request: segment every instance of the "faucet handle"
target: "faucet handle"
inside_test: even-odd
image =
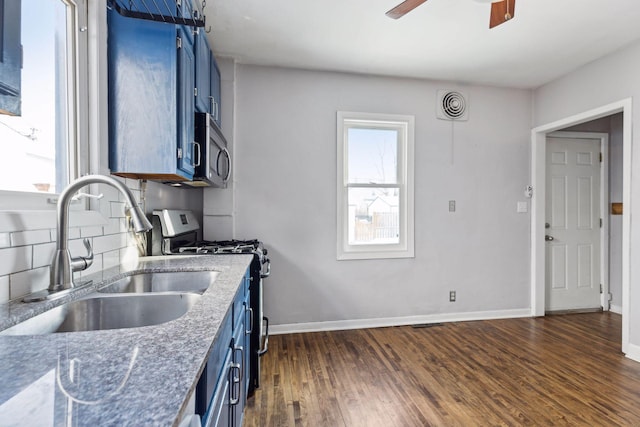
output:
[[[85,270],[92,265],[94,257],[92,246],[90,241],[87,237],[82,241],[87,251],[87,256],[71,257],[71,266],[73,272]]]

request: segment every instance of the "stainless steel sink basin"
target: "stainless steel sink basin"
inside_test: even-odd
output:
[[[130,328],[161,324],[178,318],[186,314],[201,296],[193,293],[177,294],[112,295],[106,295],[78,300],[67,303],[43,313],[0,332],[3,335],[35,335],[62,332],[89,331]]]
[[[161,292],[187,292],[204,293],[210,285],[214,283],[219,272],[215,271],[190,271],[186,272],[160,272],[138,273],[119,280],[103,288],[99,289],[99,292],[108,293],[138,293]]]

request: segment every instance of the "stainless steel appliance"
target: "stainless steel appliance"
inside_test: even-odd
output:
[[[184,182],[184,184],[197,187],[211,186],[225,188],[230,177],[231,171],[231,159],[226,140],[220,129],[215,122],[213,116],[208,113],[195,113],[195,143],[194,147],[195,151],[195,171],[193,181],[188,182]]]
[[[259,325],[252,330],[251,341],[252,353],[250,359],[250,375],[249,396],[260,384],[260,356],[268,351],[268,335],[269,322],[263,311],[263,283],[270,273],[270,261],[268,257],[268,251],[258,239],[247,240],[207,241],[197,239],[200,228],[199,224],[193,213],[187,210],[172,210],[164,209],[154,211],[151,218],[153,226],[151,233],[149,249],[149,255],[186,255],[191,254],[204,256],[214,254],[254,254],[250,267],[251,282],[250,289],[250,304],[253,311],[253,325]]]

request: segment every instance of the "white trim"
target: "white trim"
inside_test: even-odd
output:
[[[622,351],[626,353],[629,347],[630,314],[630,256],[631,178],[632,135],[631,131],[632,115],[632,98],[628,98],[550,123],[536,127],[531,132],[531,159],[532,181],[534,188],[534,194],[532,198],[531,223],[531,316],[543,316],[545,308],[545,248],[544,244],[545,202],[545,176],[546,134],[560,129],[620,112],[623,112],[623,204],[622,281]]]
[[[600,201],[599,205],[602,224],[600,231],[600,283],[602,286],[601,298],[600,304],[604,311],[609,311],[609,240],[609,192],[609,137],[608,133],[592,132],[576,132],[559,131],[548,133],[546,137],[565,138],[588,139],[599,140],[602,159],[600,165]]]
[[[530,309],[512,309],[510,310],[504,310],[462,313],[451,313],[400,317],[333,321],[311,322],[276,325],[270,325],[270,334],[275,335],[293,333],[345,330],[414,325],[451,322],[474,321],[531,317]]]
[[[637,362],[640,362],[640,346],[633,344],[629,343],[627,347],[627,351],[625,352],[625,356],[628,358]]]
[[[611,313],[622,314],[622,307],[617,305],[614,305],[612,304],[609,311],[613,312]]]
[[[338,260],[376,259],[395,258],[414,258],[414,160],[415,116],[409,115],[383,114],[337,111],[336,139],[337,153],[337,191],[336,196],[337,204],[336,243]],[[398,160],[397,164],[398,178],[396,183],[375,185],[375,187],[390,187],[399,188],[400,194],[399,206],[400,236],[399,243],[395,244],[365,245],[352,245],[348,244],[347,219],[348,215],[347,198],[347,187],[367,187],[367,184],[347,184],[346,145],[346,133],[348,129],[345,122],[354,122],[354,124],[386,128],[391,127],[399,129],[402,135],[398,145]]]

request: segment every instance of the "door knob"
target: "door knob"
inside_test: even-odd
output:
[[[554,237],[550,235],[545,235],[545,241],[553,241],[554,239]]]

